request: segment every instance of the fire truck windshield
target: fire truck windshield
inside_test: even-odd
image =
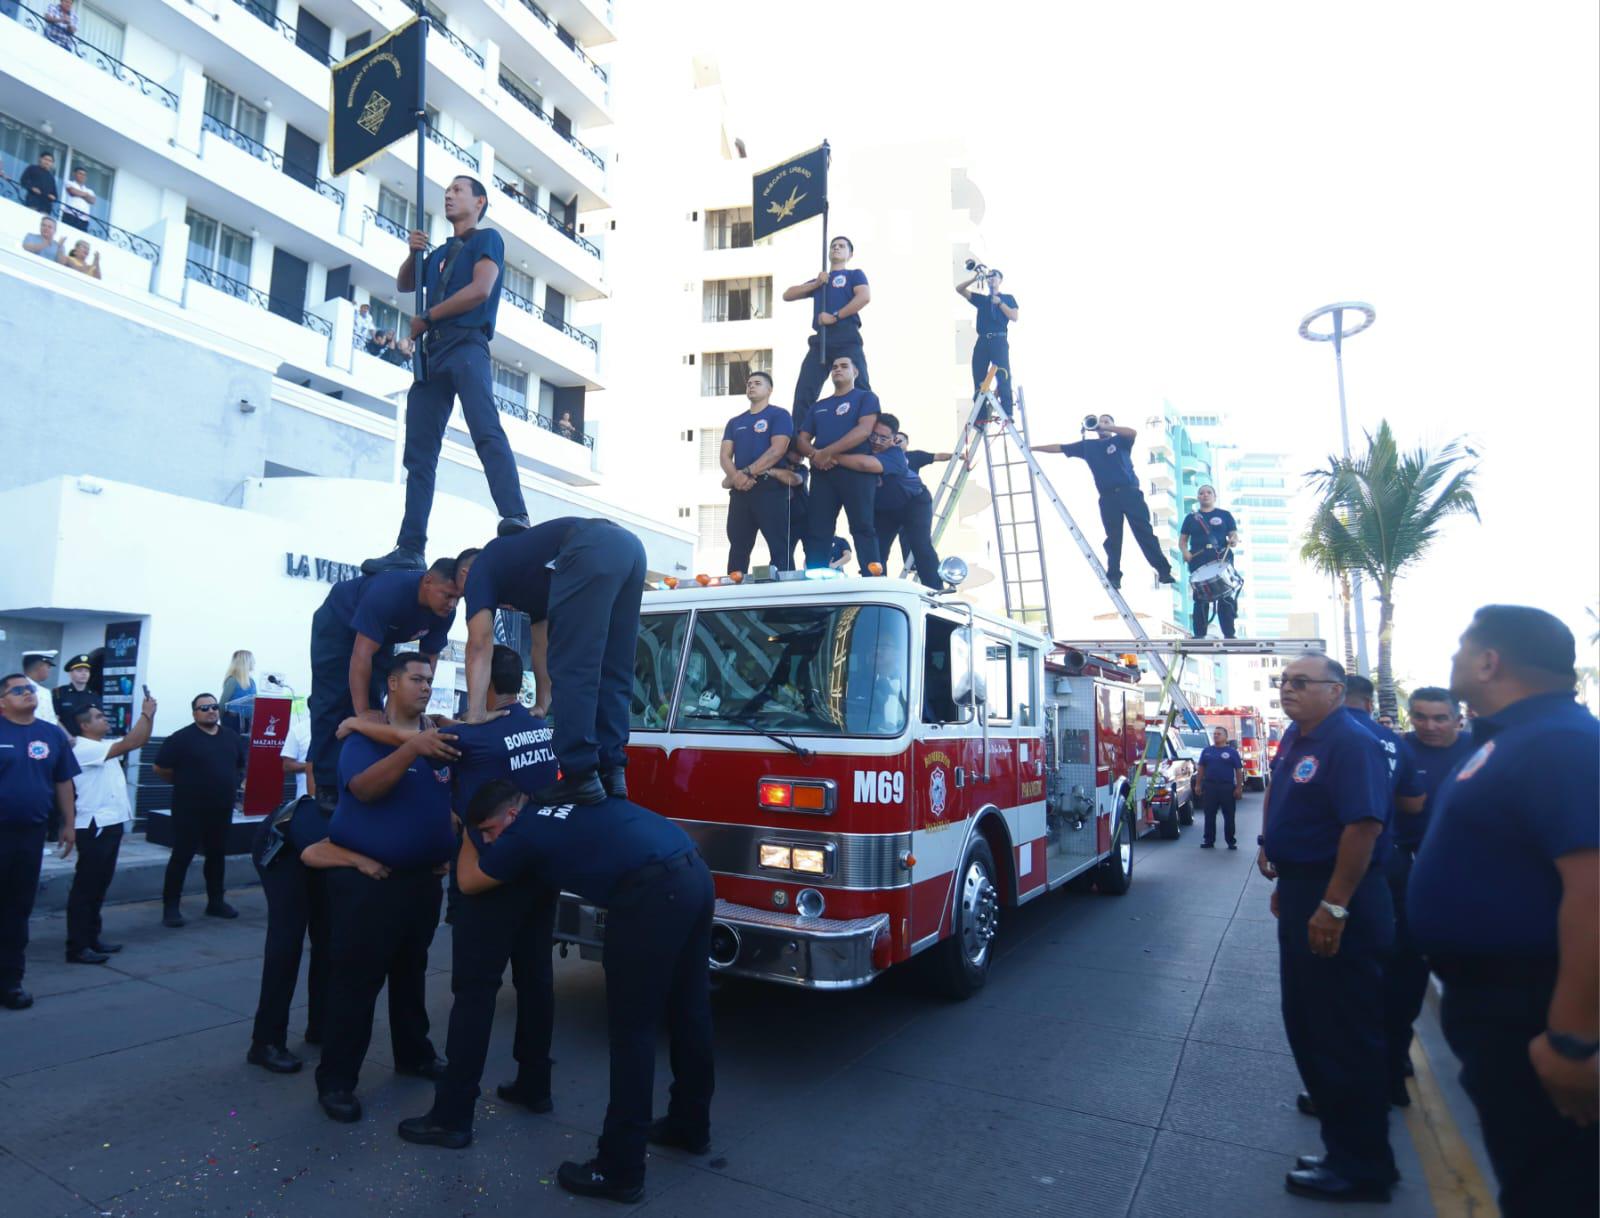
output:
[[[697,611],[672,725],[678,731],[840,736],[894,736],[906,729],[909,703],[909,621],[902,610],[876,605],[752,607]]]

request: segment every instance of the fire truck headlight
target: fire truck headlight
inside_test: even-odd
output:
[[[792,869],[798,872],[817,875],[825,875],[826,863],[826,855],[824,849],[808,847],[794,847],[792,853]]]
[[[785,845],[762,843],[759,847],[759,866],[764,869],[793,870],[793,848]]]

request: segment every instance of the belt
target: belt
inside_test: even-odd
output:
[[[671,873],[691,866],[699,857],[697,851],[692,848],[683,853],[663,860],[650,863],[627,873],[618,880],[612,892],[616,895],[646,885]]]
[[[1008,331],[1000,331],[998,332],[983,332],[982,337],[986,339],[1008,339]]]

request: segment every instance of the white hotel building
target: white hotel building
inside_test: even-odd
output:
[[[350,564],[390,547],[402,511],[403,397],[412,374],[354,345],[356,308],[369,303],[379,330],[405,329],[409,302],[393,286],[414,214],[415,141],[401,141],[356,173],[328,175],[329,66],[413,15],[404,0],[112,0],[80,5],[76,38],[48,38],[45,0],[0,0],[0,437],[8,457],[0,477],[0,666],[11,668],[24,648],[94,649],[112,620],[143,623],[140,674],[163,699],[160,735],[186,722],[189,695],[217,685],[232,650],[243,647],[305,692],[307,620],[325,592],[315,559]],[[429,136],[422,227],[442,240],[441,193],[454,175],[473,174],[489,187],[489,223],[503,234],[508,254],[493,354],[497,398],[534,520],[562,514],[608,515],[638,532],[657,572],[687,571],[694,540],[689,531],[618,505],[607,484],[607,437],[587,395],[605,384],[608,349],[600,328],[574,325],[573,305],[607,295],[606,240],[582,215],[607,206],[612,84],[602,63],[615,36],[609,0],[436,0],[427,48]],[[81,165],[97,197],[86,237],[103,262],[100,281],[22,251],[41,216],[23,205],[18,178],[43,149],[55,153],[58,183]],[[444,441],[429,557],[486,540],[497,518],[459,413]],[[575,440],[553,430],[564,412],[579,426]]]

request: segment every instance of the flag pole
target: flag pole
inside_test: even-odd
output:
[[[426,102],[426,45],[429,20],[422,0],[415,0],[420,25],[418,47],[418,86],[416,150],[416,192],[415,203],[416,225],[419,230],[423,228],[424,220],[425,175],[424,170],[427,127]],[[424,287],[425,253],[417,250],[413,254],[414,290],[415,294],[414,315],[420,317],[425,314],[427,306]],[[424,332],[416,342],[412,360],[414,382],[424,380]]]
[[[822,249],[825,278],[824,284],[821,289],[822,299],[818,307],[819,312],[826,311],[828,280],[831,276],[825,273],[831,272],[828,229],[829,219],[829,204],[826,183],[826,177],[831,159],[831,153],[828,141],[824,140],[822,145],[824,153],[824,194],[822,214]],[[820,340],[819,347],[820,362],[823,369],[827,369],[829,365],[827,354],[827,325],[819,325]]]

